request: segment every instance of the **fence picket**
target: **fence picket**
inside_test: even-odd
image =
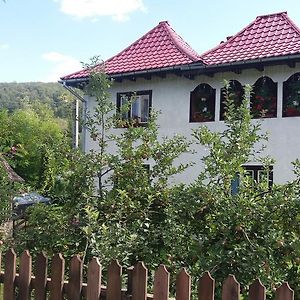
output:
[[[46,300],[46,294],[47,276],[48,260],[47,256],[43,253],[39,253],[41,254],[38,254],[36,259],[35,276],[35,299],[38,300]]]
[[[127,268],[127,278],[128,276],[127,283],[127,292],[126,290],[127,295],[132,295],[132,287],[133,271],[134,267],[131,267]]]
[[[70,264],[70,277],[68,285],[68,289],[67,293],[68,295],[68,299],[75,300],[80,300],[81,298],[82,284],[82,273],[83,263],[79,256],[80,255],[76,255],[72,257]]]
[[[138,262],[134,268],[133,273],[133,283],[132,300],[146,300],[147,298],[147,281],[148,271],[143,262]]]
[[[121,282],[122,268],[117,260],[113,260],[110,264],[108,268],[108,273],[107,292],[107,300],[121,300]]]
[[[87,272],[87,283],[83,283],[83,263],[78,255],[72,257],[70,264],[69,277],[69,281],[64,281],[65,261],[61,254],[57,254],[52,258],[51,273],[51,278],[48,278],[48,258],[44,253],[40,253],[36,258],[34,276],[32,276],[32,259],[28,250],[25,250],[20,257],[20,267],[19,274],[16,274],[16,263],[17,259],[13,248],[5,253],[5,267],[0,276],[0,283],[4,283],[3,294],[3,299],[8,300],[15,300],[18,294],[17,300],[27,300],[31,299],[31,289],[34,289],[34,300],[46,300],[50,296],[49,300],[61,300],[66,299],[75,300],[79,300],[83,297],[88,300],[98,300],[103,297],[107,300],[121,300],[127,298],[133,300],[169,300],[169,289],[170,275],[165,266],[161,264],[154,274],[153,295],[147,293],[147,287],[148,271],[143,262],[139,262],[133,267],[127,269],[128,273],[127,291],[122,290],[122,268],[117,260],[112,261],[108,267],[107,272],[108,277],[107,282],[107,286],[103,288],[103,292],[101,296],[101,274],[102,268],[97,258],[94,258],[89,262]],[[183,267],[176,279],[176,300],[191,300],[191,277]],[[198,282],[198,300],[215,300],[215,281],[211,276],[209,272],[205,272]],[[229,275],[222,285],[222,300],[240,300],[240,285],[237,281],[234,275]],[[266,300],[266,289],[258,278],[249,287],[249,295],[248,300]],[[276,291],[275,300],[294,300],[294,292],[290,287],[288,283],[283,283]],[[2,255],[0,251],[0,270],[1,266]],[[49,296],[47,293],[47,288],[49,291]],[[16,292],[16,286],[19,288]]]
[[[64,275],[65,261],[61,254],[57,254],[53,257],[51,267],[51,275],[50,296],[50,300],[63,300],[63,295]]]
[[[284,282],[280,287],[276,289],[275,298],[275,300],[293,300],[294,298],[294,291],[292,290],[287,282]]]
[[[20,262],[19,281],[18,285],[19,287],[19,294],[18,299],[23,300],[28,300],[30,296],[30,285],[32,273],[32,259],[30,254],[28,250],[25,250],[22,254],[20,258]]]
[[[229,275],[225,281],[224,280],[222,291],[222,300],[239,300],[240,296],[240,285],[237,281],[234,275]]]
[[[191,296],[191,278],[189,274],[187,272],[185,268],[182,268],[182,269],[178,275],[176,281],[176,300],[190,300]]]
[[[198,300],[214,300],[215,281],[211,276],[209,272],[205,272],[201,278],[200,279],[198,285]]]
[[[5,257],[5,265],[4,286],[4,299],[7,300],[14,300],[15,298],[15,287],[16,267],[16,255],[13,249],[9,249],[6,254]]]
[[[165,266],[166,265],[160,265],[157,271],[155,272],[154,281],[153,299],[156,300],[168,300],[169,298],[169,279],[170,275]]]
[[[94,258],[89,262],[88,266],[87,283],[87,300],[99,300],[101,292],[101,266],[99,262],[98,258]]]
[[[265,300],[266,298],[266,293],[265,286],[261,283],[260,279],[256,279],[249,287],[249,300]]]

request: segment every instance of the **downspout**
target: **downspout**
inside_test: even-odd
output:
[[[74,116],[73,137],[73,148],[77,149],[79,145],[79,99],[83,104],[83,118],[84,124],[85,124],[86,120],[87,106],[87,101],[80,95],[74,90],[71,87],[67,86],[65,81],[62,82],[63,87],[67,89],[73,96],[75,96],[74,106],[75,110]],[[86,134],[86,130],[85,125],[84,126],[83,124],[83,134],[82,139],[83,137],[82,144],[82,149],[85,153]]]

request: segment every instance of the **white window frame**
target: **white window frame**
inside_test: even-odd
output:
[[[147,124],[149,120],[152,103],[152,93],[151,89],[146,91],[128,92],[121,93],[117,93],[117,108],[120,113],[121,111],[121,116],[122,120],[127,121],[131,120],[135,121],[142,126]],[[128,112],[122,112],[122,106],[126,105],[130,100],[129,108]]]

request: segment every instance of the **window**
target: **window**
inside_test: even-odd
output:
[[[194,88],[190,95],[190,122],[201,122],[214,121],[215,117],[215,97],[216,91],[209,84],[203,83]]]
[[[253,181],[255,183],[265,183],[270,189],[273,183],[273,166],[265,167],[261,165],[246,165],[242,167],[245,169],[246,173],[245,175],[250,177]]]
[[[120,118],[123,122],[123,126],[125,127],[129,125],[129,122],[132,122],[133,125],[138,125],[142,126],[148,123],[149,118],[150,114],[150,110],[152,105],[152,91],[140,91],[136,92],[117,93],[117,110],[120,114]]]
[[[252,180],[254,185],[255,184],[263,184],[263,187],[266,187],[266,189],[270,190],[273,184],[273,166],[265,167],[261,165],[244,165],[243,167],[245,171],[244,177],[245,176],[246,176]],[[242,182],[240,174],[237,174],[235,178],[235,179],[232,180],[231,185],[231,194],[234,195],[238,194],[240,186]]]
[[[283,82],[283,117],[291,117],[300,116],[300,73],[294,73],[287,81]]]
[[[253,88],[253,92],[251,95],[251,111],[253,118],[272,118],[277,116],[277,83],[273,82],[271,78],[264,76],[256,81]]]
[[[220,120],[224,120],[224,117],[226,105],[225,104],[227,99],[226,98],[227,95],[233,100],[236,107],[240,106],[242,102],[244,95],[244,91],[243,87],[239,81],[235,80],[230,80],[229,83],[229,88],[227,92],[225,87],[221,89],[220,114]]]

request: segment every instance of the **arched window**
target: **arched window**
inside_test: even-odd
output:
[[[227,91],[225,87],[221,89],[221,93],[220,110],[220,120],[224,120],[224,117],[226,105],[227,96],[228,97],[233,100],[236,107],[240,106],[242,102],[244,94],[244,90],[243,87],[239,81],[235,80],[230,80],[228,89]]]
[[[214,121],[215,111],[215,97],[216,91],[209,84],[203,83],[195,87],[194,91],[191,92],[190,97],[190,122],[199,122]]]
[[[294,73],[287,81],[283,82],[283,117],[289,117],[300,116],[300,73]]]
[[[253,118],[273,118],[277,116],[277,85],[270,77],[263,76],[258,79],[255,83],[253,88],[253,92],[251,95],[251,111]]]

